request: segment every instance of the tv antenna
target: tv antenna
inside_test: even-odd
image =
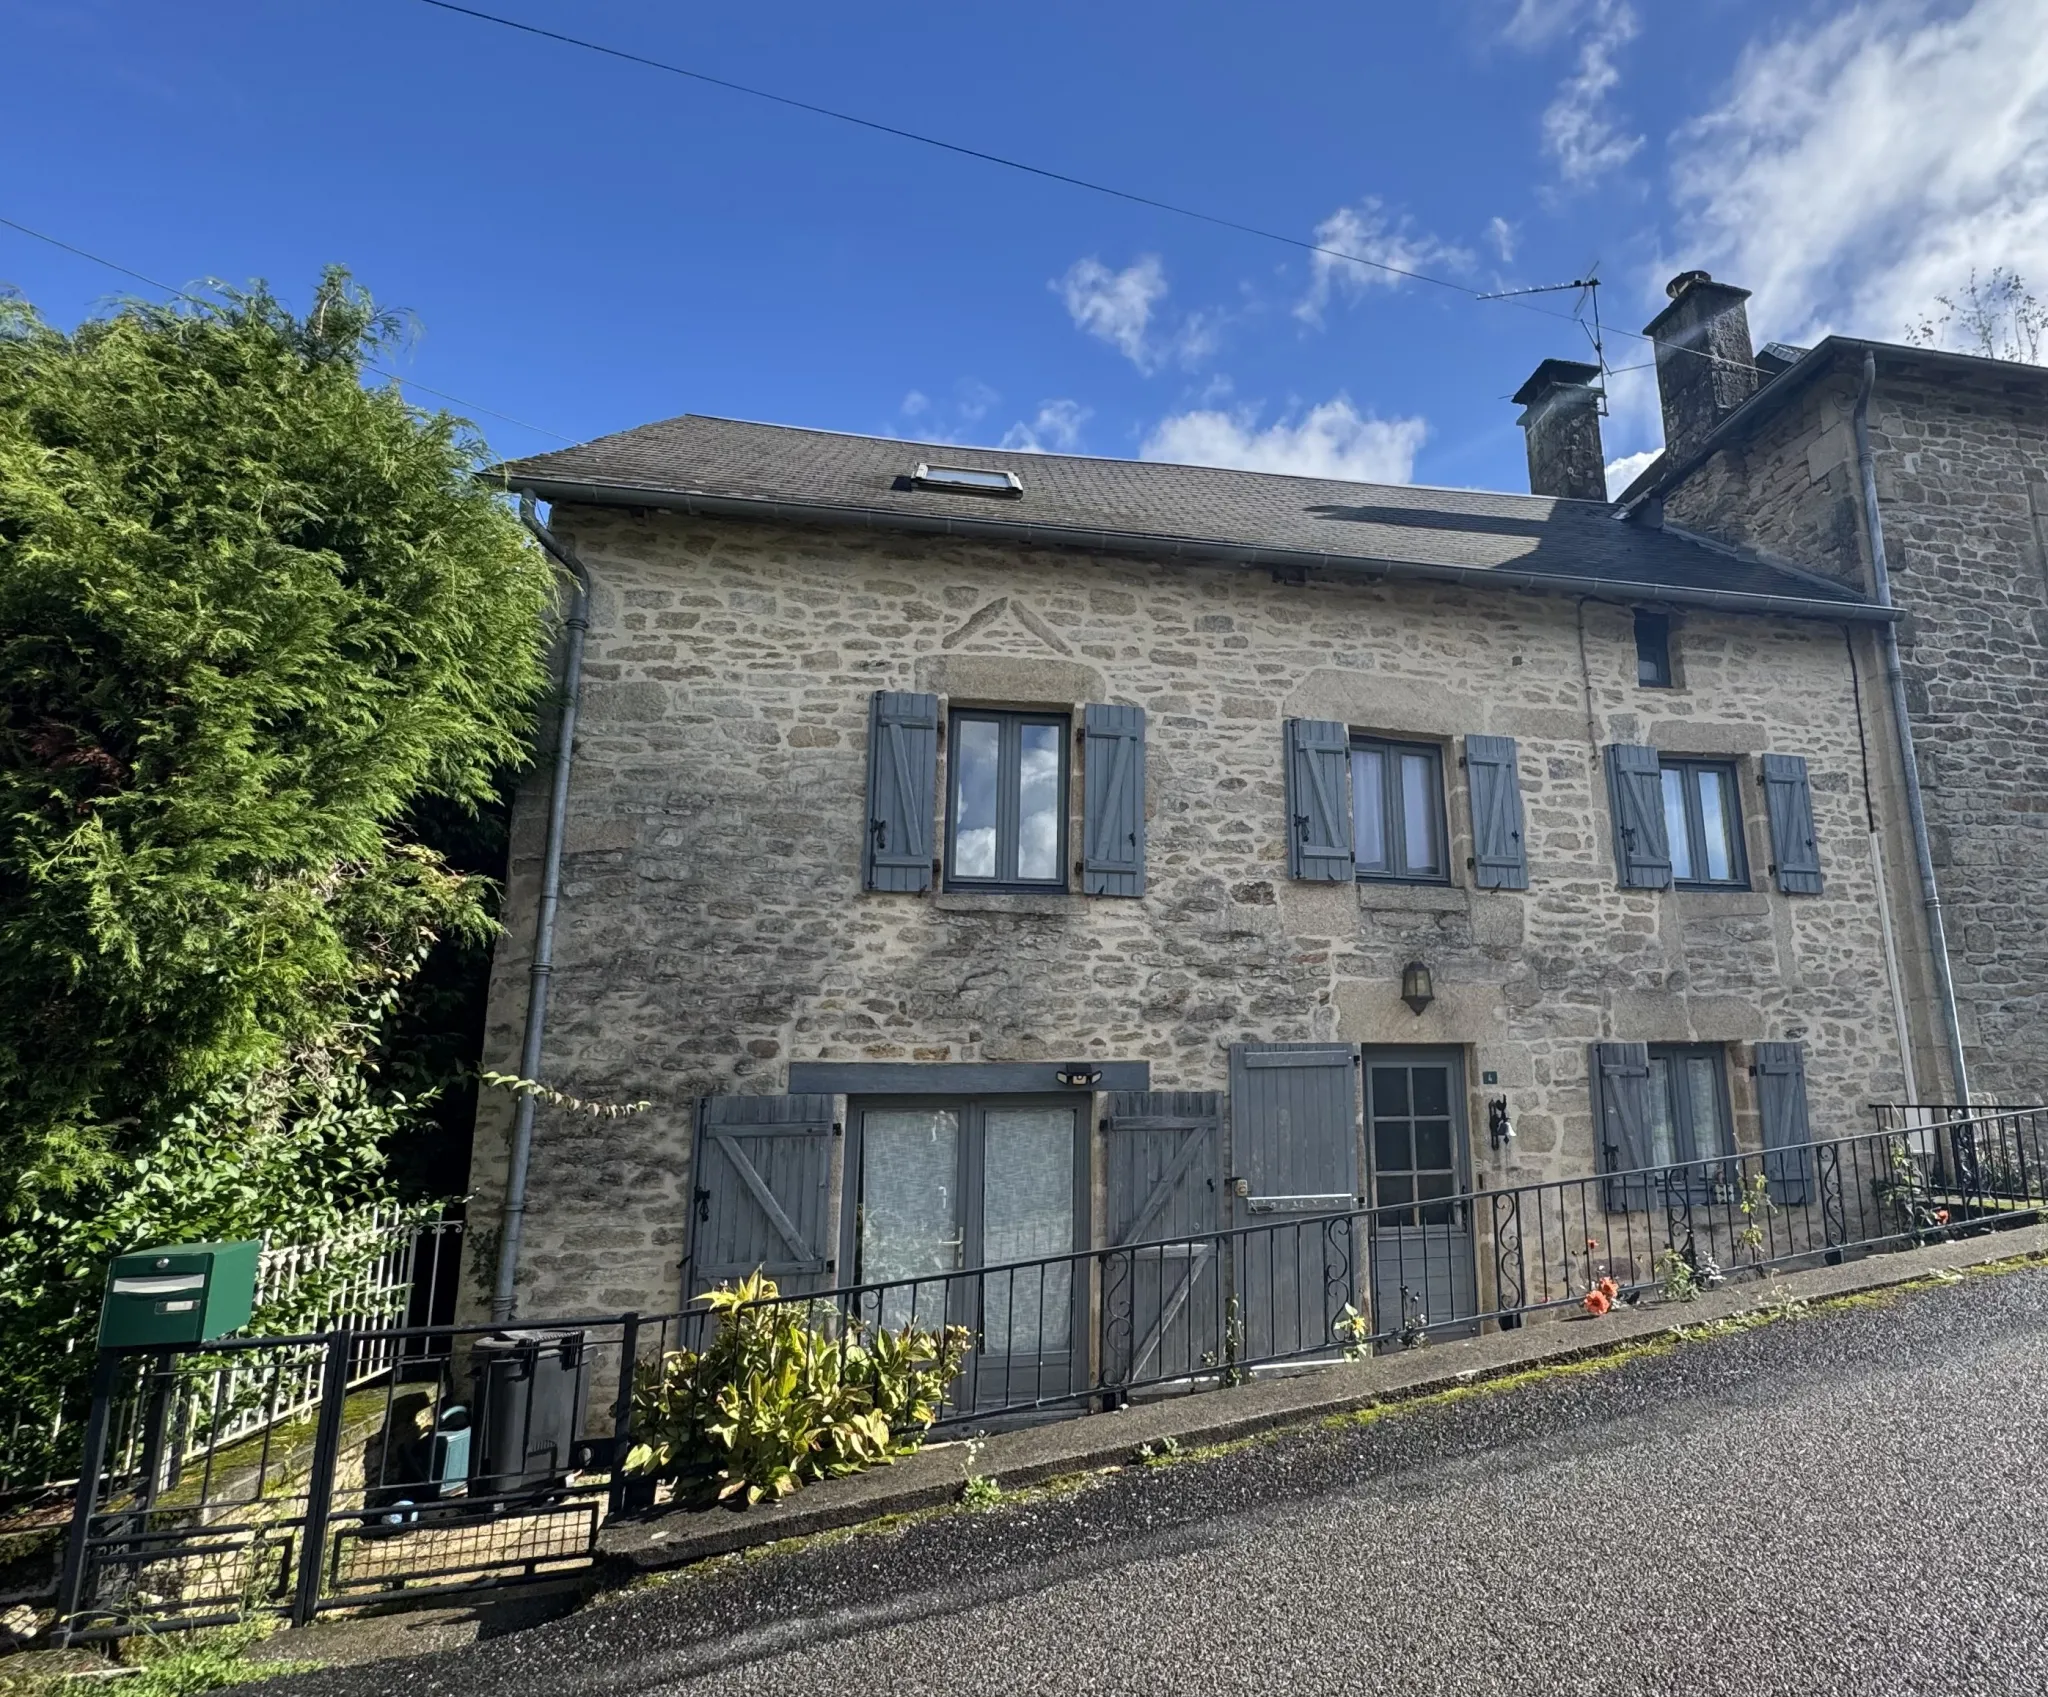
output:
[[[1500,300],[1540,294],[1577,291],[1579,298],[1574,304],[1574,317],[1589,336],[1602,381],[1597,393],[1599,414],[1606,417],[1608,412],[1605,379],[1609,372],[1605,357],[1598,294],[1600,279],[1590,273],[1587,277],[1553,285],[1540,285],[1481,294],[1474,298],[1484,301]],[[1590,307],[1591,322],[1589,326],[1582,315]]]

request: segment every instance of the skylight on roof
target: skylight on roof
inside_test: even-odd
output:
[[[953,492],[982,494],[1009,498],[1020,497],[1024,491],[1021,481],[1012,471],[919,463],[912,480],[916,487]]]

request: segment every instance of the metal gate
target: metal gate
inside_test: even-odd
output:
[[[1230,1050],[1235,1281],[1244,1356],[1253,1360],[1315,1355],[1336,1349],[1336,1325],[1356,1296],[1352,1213],[1358,1202],[1358,1049],[1334,1044],[1244,1044]]]
[[[60,1638],[69,1642],[277,1614],[303,1625],[327,1609],[482,1588],[576,1571],[592,1562],[600,1523],[617,1504],[622,1478],[614,1463],[629,1428],[628,1388],[639,1323],[632,1315],[552,1324],[546,1332],[506,1333],[490,1326],[343,1330],[292,1338],[229,1339],[178,1350],[104,1351],[98,1361],[79,1488],[59,1585]],[[313,1408],[301,1411],[294,1401],[309,1380],[318,1387]]]

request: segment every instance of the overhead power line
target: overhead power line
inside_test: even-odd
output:
[[[0,225],[139,282],[170,296],[203,305],[213,304],[203,296],[170,285],[117,262],[1,215]],[[406,385],[471,412],[480,413],[560,441],[574,443],[577,439],[431,387],[385,367],[366,361],[365,368],[402,385]]]
[[[1551,311],[1512,296],[1540,291],[1510,291],[1486,294],[1454,281],[1125,188],[802,99],[637,52],[449,0],[419,0],[425,6],[549,42],[687,80],[957,156],[1339,261],[1440,288],[1476,301],[1506,299],[1511,306],[1564,322],[1578,322],[1574,315]],[[1685,349],[1715,363],[1736,364],[1704,350]],[[1635,340],[1649,341],[1641,332],[1616,331]]]
[[[1463,284],[1112,185],[732,80],[632,51],[445,0],[419,0],[424,5],[556,43],[686,79],[948,153],[1334,259],[1365,266],[1393,276],[1424,283],[1475,298],[1477,293]]]

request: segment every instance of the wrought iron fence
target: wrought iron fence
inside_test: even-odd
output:
[[[850,1350],[877,1328],[965,1326],[973,1346],[936,1419],[949,1430],[1188,1392],[1371,1352],[1586,1315],[1588,1295],[1626,1303],[2032,1219],[2048,1205],[2047,1110],[1922,1118],[1857,1137],[1671,1165],[1267,1219],[1214,1231],[783,1296],[764,1302]],[[341,1327],[313,1337],[231,1340],[176,1353],[102,1357],[79,1502],[65,1559],[62,1610],[78,1638],[275,1612],[308,1621],[323,1610],[561,1575],[593,1560],[600,1523],[625,1505],[633,1365],[706,1344],[719,1320],[700,1305],[660,1316],[606,1315],[505,1334],[486,1326]],[[167,1408],[261,1385],[264,1418],[176,1468]],[[318,1363],[318,1398],[291,1420],[308,1362]]]
[[[963,1325],[975,1344],[937,1419],[940,1426],[1208,1388],[1256,1374],[1584,1314],[1588,1295],[1612,1281],[1611,1303],[1625,1304],[2032,1218],[2048,1200],[2048,1109],[1945,1117],[1936,1111],[1874,1134],[1683,1163],[1466,1192],[1441,1198],[1283,1217],[1191,1235],[775,1298],[852,1345],[876,1327]],[[700,1309],[640,1321],[648,1349],[701,1348],[715,1319]]]

